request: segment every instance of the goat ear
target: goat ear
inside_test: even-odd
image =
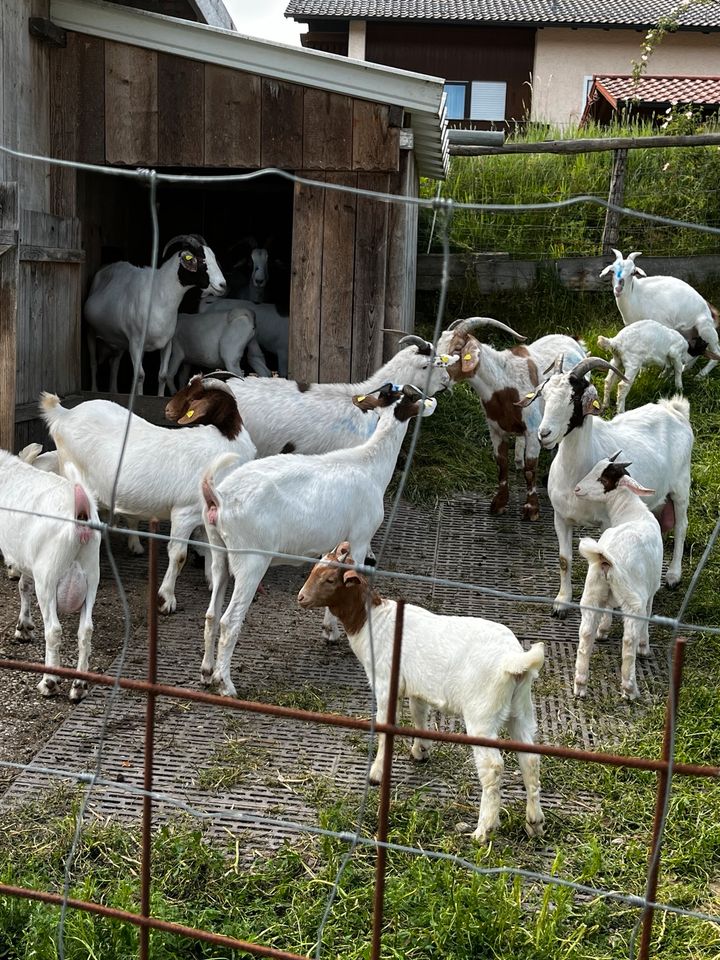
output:
[[[592,415],[600,415],[601,409],[601,405],[598,398],[598,394],[594,385],[589,384],[582,394],[582,410],[583,416]]]
[[[645,271],[641,268],[636,265],[635,264],[634,270],[634,274],[635,274],[642,277],[647,277],[647,275]]]
[[[190,250],[181,250],[179,255],[180,257],[180,263],[185,269],[190,271],[190,273],[197,273],[198,263],[197,258],[194,253],[191,253]]]
[[[343,581],[345,585],[350,586],[354,586],[358,585],[362,583],[362,578],[358,571],[354,570],[347,570],[343,575]]]
[[[621,476],[618,482],[618,487],[623,486],[639,496],[648,497],[654,495],[656,491],[654,489],[645,487],[641,485],[631,477],[626,474]]]
[[[473,337],[468,337],[460,350],[461,364],[461,371],[463,375],[470,376],[475,372],[480,361],[480,346],[477,340]]]
[[[616,263],[612,263],[607,266],[600,272],[599,277],[602,277],[613,270]]]
[[[378,399],[376,395],[357,395],[352,397],[352,403],[364,412],[366,412],[377,408],[379,404]]]
[[[210,407],[210,397],[204,394],[196,398],[188,398],[187,402],[184,407],[182,415],[176,421],[179,426],[192,425],[203,422],[204,417],[207,415]]]

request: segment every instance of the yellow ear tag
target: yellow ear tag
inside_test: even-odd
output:
[[[463,356],[463,360],[468,361],[472,359],[471,353],[470,355],[469,353]]]
[[[188,409],[185,414],[184,416],[189,419],[194,415],[194,409]]]
[[[449,355],[442,355],[441,354],[440,359],[444,364],[448,364],[450,360],[450,359]]]
[[[526,394],[525,397],[527,399],[532,399],[535,397],[535,393],[533,392]]]
[[[598,409],[600,408],[600,404],[598,400],[596,399],[592,401],[592,405],[594,408]]]
[[[195,258],[194,257],[193,255],[189,253],[185,253],[182,258],[186,261],[191,261]]]
[[[362,402],[366,397],[366,395],[359,395],[355,397],[355,400],[358,402]]]

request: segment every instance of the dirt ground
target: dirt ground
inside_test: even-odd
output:
[[[38,750],[73,711],[75,705],[68,698],[69,683],[64,681],[57,696],[49,698],[41,697],[36,688],[40,678],[38,674],[3,668],[0,672],[0,765],[0,796],[19,773],[18,768],[3,765],[28,763]],[[123,632],[123,607],[106,558],[102,557],[101,582],[93,614],[94,632],[90,669],[99,672],[105,671],[117,655]],[[4,566],[0,566],[0,658],[43,662],[45,650],[41,616],[38,607],[34,604],[35,638],[29,642],[19,642],[13,637],[19,609],[17,582],[7,577]],[[145,585],[138,575],[144,576],[147,568],[147,559],[126,556],[123,541],[113,536],[111,543],[121,569],[124,573],[134,564],[136,569],[133,577],[122,577],[131,614],[132,629],[145,631],[147,596]],[[62,618],[63,633],[62,666],[74,667],[77,662],[77,614]]]

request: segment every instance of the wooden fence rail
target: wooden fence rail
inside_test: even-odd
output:
[[[514,260],[505,253],[480,253],[476,254],[451,254],[449,268],[451,290],[461,290],[474,284],[482,294],[526,289],[532,286],[541,274],[552,274],[564,287],[579,292],[610,291],[609,277],[600,278],[599,273],[614,257],[594,257],[562,258],[550,260]],[[668,257],[643,257],[641,262],[648,275],[671,275],[699,285],[711,277],[720,277],[720,254],[678,258]],[[443,256],[439,254],[427,254],[418,256],[417,291],[430,291],[439,289],[442,273]]]

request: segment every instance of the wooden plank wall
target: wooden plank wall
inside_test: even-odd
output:
[[[68,31],[68,47],[51,51],[50,111],[59,114],[52,131],[52,149],[61,158],[130,166],[258,168],[269,165],[291,170],[374,171],[397,172],[399,161],[399,128],[391,124],[389,107],[230,69]]]

